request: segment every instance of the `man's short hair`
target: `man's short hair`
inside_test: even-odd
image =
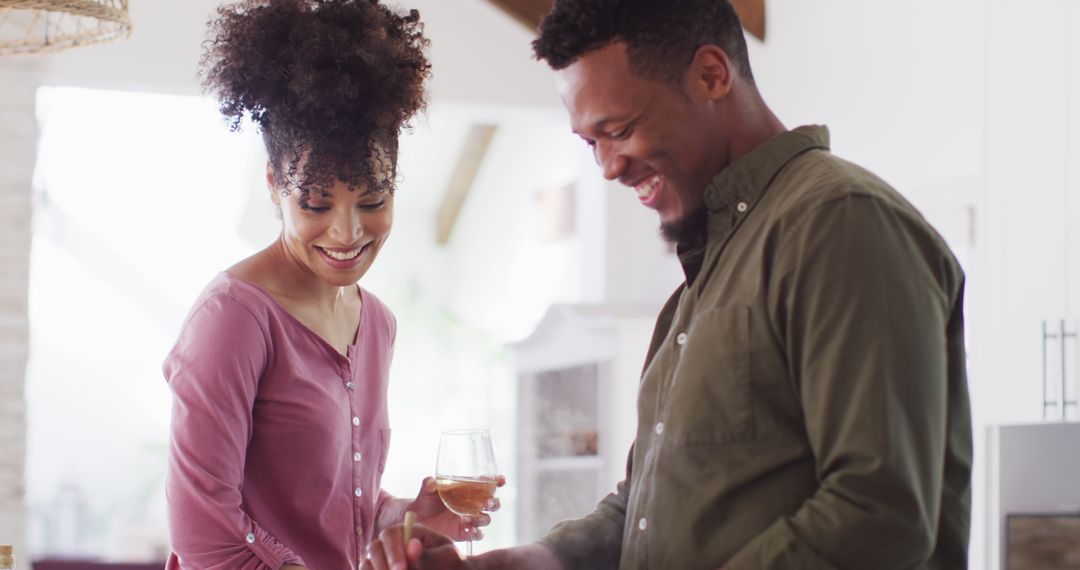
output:
[[[552,10],[541,22],[538,37],[533,43],[535,58],[546,61],[554,70],[563,69],[590,52],[616,42],[626,42],[631,69],[640,76],[679,84],[697,49],[704,45],[715,45],[723,49],[743,77],[753,83],[753,78],[748,59],[746,42],[738,16],[728,0],[557,0]]]

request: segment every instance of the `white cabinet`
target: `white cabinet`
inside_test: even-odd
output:
[[[624,310],[594,305],[556,305],[551,307],[532,335],[513,346],[518,381],[517,432],[517,539],[520,544],[537,540],[558,520],[580,517],[593,511],[599,499],[614,491],[616,483],[624,478],[626,459],[636,426],[636,399],[641,367],[651,334],[655,310],[651,308]]]
[[[1043,418],[1043,322],[1055,333],[1064,319],[1068,331],[1076,331],[1080,315],[1080,2],[1073,0],[1032,0],[1022,3],[993,0],[986,4],[986,183],[980,202],[979,262],[975,320],[976,339],[971,350],[979,365],[972,384],[972,393],[988,423],[1037,421]],[[1055,389],[1061,386],[1061,339],[1050,338],[1046,347],[1049,399],[1056,399]],[[1080,341],[1070,338],[1064,345],[1068,366],[1066,384],[1074,391],[1080,374],[1075,357]],[[1059,414],[1061,410],[1050,408],[1047,415]]]

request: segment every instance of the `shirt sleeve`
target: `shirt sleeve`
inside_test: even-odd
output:
[[[856,194],[833,200],[805,214],[782,240],[769,295],[773,321],[788,349],[790,365],[802,403],[806,432],[815,457],[819,488],[794,514],[776,521],[725,563],[727,570],[869,568],[884,570],[920,567],[931,555],[936,537],[944,473],[948,379],[947,328],[953,307],[961,301],[963,276],[947,248],[917,215],[879,198]]]
[[[632,445],[627,462],[627,474],[625,480],[618,484],[615,491],[602,499],[594,512],[582,518],[561,521],[552,527],[539,542],[553,550],[566,570],[617,570],[619,565],[631,476],[633,449]]]
[[[268,336],[248,308],[224,293],[209,298],[192,312],[163,368],[173,396],[171,435],[167,483],[168,512],[172,547],[184,567],[206,569],[278,570],[284,563],[303,564],[301,558],[264,529],[243,510],[241,497],[247,446],[252,435],[252,412],[260,378],[266,366],[270,352]]]

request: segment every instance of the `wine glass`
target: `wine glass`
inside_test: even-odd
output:
[[[452,512],[461,516],[476,517],[494,496],[497,485],[497,471],[490,431],[484,429],[472,430],[451,430],[442,432],[438,452],[436,470],[437,491],[444,505]],[[472,555],[472,542],[469,528],[465,526],[467,555]]]

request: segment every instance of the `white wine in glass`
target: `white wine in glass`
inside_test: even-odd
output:
[[[461,516],[475,517],[481,513],[488,501],[494,497],[497,484],[497,468],[489,430],[451,430],[441,433],[436,469],[437,491],[442,501],[449,510]],[[466,546],[468,555],[472,555],[472,544],[470,531],[466,526]]]

